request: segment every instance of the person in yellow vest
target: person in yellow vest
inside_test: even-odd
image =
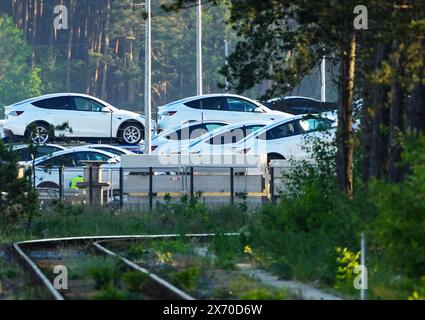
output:
[[[70,188],[73,189],[78,189],[77,184],[77,183],[82,182],[84,182],[84,178],[80,176],[79,176],[72,178],[70,182]]]

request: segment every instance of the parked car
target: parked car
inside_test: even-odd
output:
[[[324,102],[314,99],[306,97],[296,96],[290,96],[288,97],[283,97],[279,98],[271,99],[265,102],[265,105],[269,107],[270,109],[289,113],[296,115],[309,114],[318,114],[328,112],[335,112],[338,108],[338,104],[335,102]]]
[[[54,144],[50,144],[36,145],[31,149],[28,144],[22,144],[18,145],[14,145],[12,148],[12,152],[16,154],[19,162],[27,162],[41,157],[45,155],[50,155],[54,153],[59,151],[66,150],[66,148],[60,145]]]
[[[258,102],[245,97],[229,94],[210,94],[204,95],[196,96],[176,101],[160,107],[158,107],[158,126],[159,130],[163,130],[175,127],[193,121],[221,120],[231,123],[249,120],[261,119],[264,120],[275,120],[293,116],[290,114],[272,110]]]
[[[78,193],[78,189],[75,183],[84,181],[84,163],[81,161],[94,160],[107,162],[102,167],[102,181],[110,183],[110,188],[115,189],[119,187],[119,175],[120,157],[111,153],[91,148],[80,147],[65,150],[57,152],[51,155],[43,156],[34,160],[35,187],[39,189],[44,188],[59,190],[59,167],[64,167],[63,176],[63,187],[64,193]]]
[[[330,141],[334,138],[336,122],[331,119],[309,115],[303,115],[281,120],[268,125],[246,137],[238,143],[231,146],[226,152],[230,152],[240,154],[267,154],[268,161],[276,159],[306,159],[311,157],[311,153],[303,147],[307,138],[314,136],[321,141]]]
[[[152,139],[151,145],[152,151],[156,151],[156,153],[162,153],[168,149],[169,149],[171,144],[175,149],[180,145],[185,145],[189,142],[194,140],[207,133],[215,130],[224,126],[228,125],[228,123],[224,121],[216,121],[211,120],[202,122],[196,121],[181,125],[174,128],[165,130]]]
[[[138,144],[144,137],[144,129],[145,119],[142,115],[129,111],[118,109],[107,103],[94,97],[82,94],[66,93],[56,93],[33,98],[19,102],[5,108],[5,115],[4,132],[9,136],[21,138],[26,137],[31,139],[36,144],[43,144],[53,140],[61,135],[72,138],[85,139],[101,138],[118,139],[127,144]],[[68,124],[69,130],[59,130],[60,125]],[[153,121],[151,126],[155,131],[155,125]]]
[[[226,152],[226,148],[242,140],[254,132],[259,130],[272,122],[268,121],[263,121],[259,120],[257,121],[251,120],[253,121],[246,121],[232,124],[221,128],[199,138],[192,142],[188,147],[188,153],[193,154],[222,154]]]

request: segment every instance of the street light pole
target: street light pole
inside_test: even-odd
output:
[[[225,65],[228,66],[228,62],[229,50],[227,37],[225,35],[224,41]],[[228,92],[229,86],[229,84],[227,76],[226,75],[225,82],[225,91]]]
[[[202,95],[203,93],[202,80],[203,69],[202,71],[202,0],[198,0],[197,13],[197,95]]]
[[[151,154],[151,118],[152,120],[151,111],[151,0],[145,0],[146,19],[145,34],[145,97],[145,145],[144,154]]]
[[[325,56],[323,56],[321,66],[321,101],[324,102],[326,101],[326,61]]]

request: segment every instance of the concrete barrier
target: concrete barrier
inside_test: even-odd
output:
[[[223,161],[214,160],[212,155],[172,155],[168,156],[160,155],[123,155],[121,159],[121,165],[123,172],[123,193],[144,193],[148,192],[161,193],[192,193],[196,192],[211,193],[236,193],[263,192],[265,188],[265,171],[267,160],[265,155],[226,155],[221,157]],[[151,169],[152,176],[148,175]]]

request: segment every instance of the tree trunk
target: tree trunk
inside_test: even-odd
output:
[[[356,38],[355,33],[352,33],[347,41],[344,37],[341,41],[341,55],[340,78],[340,99],[338,117],[337,142],[337,179],[340,189],[350,197],[353,192],[353,153],[354,149],[353,122],[353,108],[352,106],[354,90],[354,86],[356,43]]]
[[[107,83],[108,66],[109,44],[109,30],[110,14],[111,4],[110,0],[107,0],[106,15],[105,31],[104,32],[105,37],[103,56],[103,70],[102,74],[101,91],[101,98],[105,100],[107,99],[106,87]]]
[[[388,99],[389,89],[388,85],[380,83],[370,84],[372,93],[372,112],[371,133],[369,142],[370,144],[370,154],[368,166],[368,179],[373,177],[380,178],[386,175],[388,170],[388,150],[389,142],[388,133],[383,129],[389,127],[389,114]],[[382,66],[382,62],[387,59],[390,47],[389,44],[379,43],[376,48],[374,67],[375,71],[379,70]]]
[[[400,163],[402,150],[399,139],[400,132],[403,132],[403,127],[404,101],[403,90],[401,86],[402,70],[403,69],[402,62],[402,55],[397,51],[393,54],[392,61],[392,66],[394,74],[392,78],[391,89],[390,121],[390,134],[389,157],[389,180],[393,182],[398,182],[402,180],[403,170]],[[397,50],[398,44],[396,41],[393,48]]]

